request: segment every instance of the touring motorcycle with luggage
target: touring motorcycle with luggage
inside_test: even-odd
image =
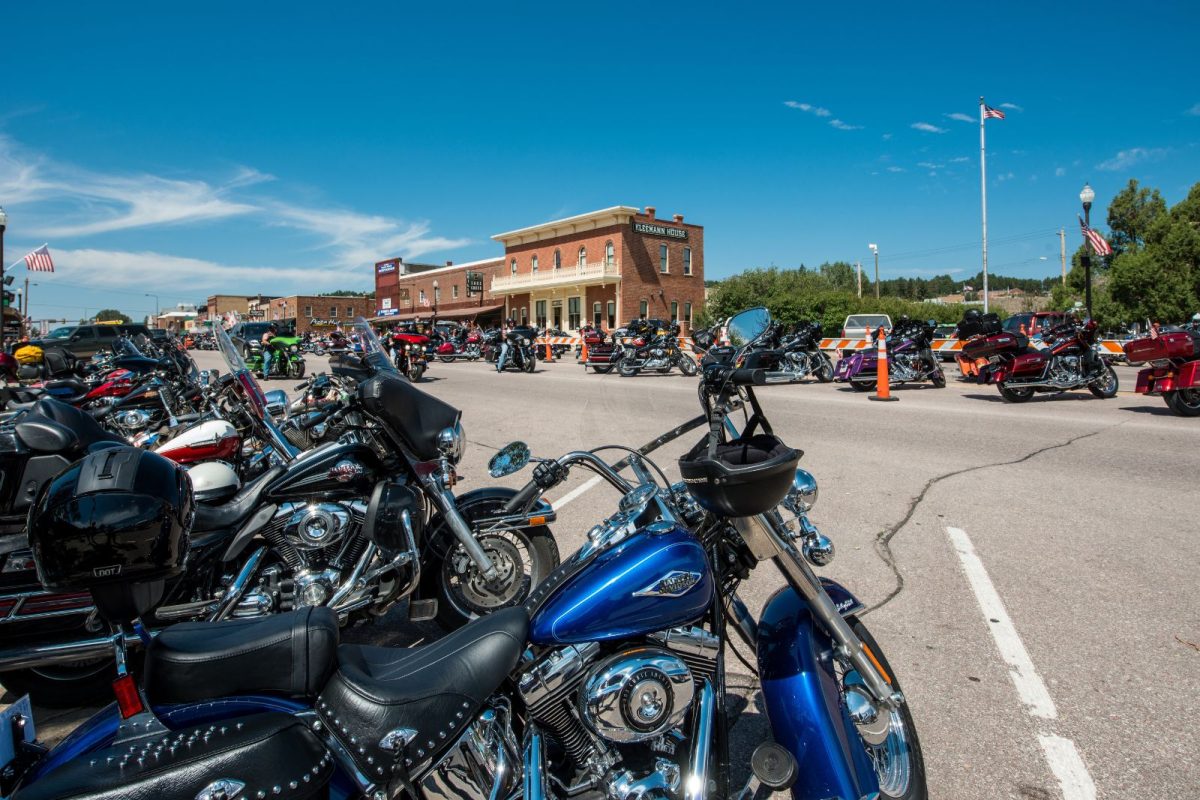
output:
[[[765,358],[760,358],[755,362],[767,371],[766,383],[794,383],[813,376],[822,384],[833,380],[835,370],[832,362],[827,354],[820,349],[821,327],[819,321],[799,324],[786,334],[783,325],[775,324],[754,349],[770,355]]]
[[[1026,402],[1037,393],[1057,393],[1086,388],[1096,397],[1105,399],[1117,396],[1118,378],[1112,366],[1103,360],[1097,345],[1097,324],[1093,319],[1082,323],[1070,320],[1043,333],[1044,350],[1032,349],[1027,337],[1019,333],[1004,331],[983,336],[965,344],[961,353],[968,359],[987,359],[987,365],[980,368],[977,380],[981,383],[994,383],[1005,400],[1014,403]]]
[[[1138,373],[1135,392],[1141,394],[1160,394],[1167,405],[1178,415],[1190,417],[1200,416],[1200,328],[1193,326],[1181,330],[1162,332],[1156,336],[1139,338],[1126,343],[1123,348],[1129,363],[1133,365],[1150,364]]]
[[[636,452],[612,467],[594,449],[539,461],[532,481],[502,504],[505,513],[520,513],[577,466],[596,472],[622,495],[614,514],[592,528],[583,547],[544,581],[528,602],[478,619],[432,644],[410,649],[338,644],[337,619],[327,608],[306,608],[270,619],[178,626],[159,633],[148,647],[143,691],[124,673],[114,685],[118,699],[47,753],[20,741],[10,768],[13,800],[77,797],[106,800],[127,796],[357,798],[565,798],[587,794],[619,800],[751,798],[761,785],[800,800],[847,798],[923,799],[928,795],[921,747],[896,671],[859,617],[865,607],[847,588],[812,571],[833,557],[833,547],[807,516],[818,496],[814,478],[796,466],[801,454],[775,436],[754,392],[763,372],[738,368],[740,352],[706,365],[699,388],[704,414],[681,429],[708,431],[678,463],[684,480],[669,485],[657,466]],[[122,653],[134,622],[181,564],[189,512],[186,484],[147,454],[138,459],[92,456],[70,470],[36,509],[39,564],[47,584],[94,593],[115,651]],[[771,738],[757,745],[746,785],[732,786],[725,662],[730,634],[743,638],[754,652]],[[738,585],[767,560],[778,566],[787,582],[755,621],[738,595]],[[413,520],[406,497],[376,496],[364,527],[372,541],[390,541],[389,520]],[[739,351],[763,333],[769,315],[757,308],[730,319],[726,331]],[[108,528],[112,548],[81,547],[99,523],[86,509],[146,509],[141,518],[115,513]],[[517,442],[492,459],[492,475],[506,474],[530,458]],[[30,739],[33,725],[22,707],[19,723],[4,728]],[[731,419],[739,407],[751,411],[739,433]],[[622,464],[632,468],[634,481],[621,477]]]
[[[939,362],[934,356],[931,347],[937,325],[933,319],[925,322],[901,318],[892,330],[886,333],[887,358],[889,385],[893,386],[905,383],[929,382],[936,388],[945,388],[946,378]],[[847,382],[858,391],[874,391],[877,385],[878,350],[874,346],[855,352],[839,361],[833,379],[838,382]],[[875,329],[872,336],[873,343],[878,341],[879,330]]]
[[[642,320],[638,320],[627,326],[627,334],[633,337],[632,343],[625,346],[624,351],[616,366],[622,377],[632,377],[644,370],[665,374],[676,366],[685,377],[695,375],[698,370],[697,362],[681,349],[678,340],[680,329],[677,323],[660,332],[651,325]]]
[[[278,378],[299,379],[305,375],[306,363],[302,352],[300,338],[293,336],[275,336],[265,347],[271,348],[271,357],[268,374],[263,371],[264,356],[262,343],[254,340],[247,343],[249,354],[245,364],[257,375],[265,379]]]
[[[498,331],[490,343],[490,350],[485,346],[485,359],[496,364],[499,369],[528,373],[533,373],[536,368],[537,357],[536,346],[537,331],[531,326],[511,326],[506,333]],[[505,353],[504,364],[500,366],[499,359],[502,353]],[[506,342],[507,350],[503,347]]]
[[[482,357],[482,336],[476,331],[467,332],[460,329],[458,333],[450,336],[436,347],[438,359],[444,363],[450,363],[457,360],[475,361]]]
[[[430,342],[429,336],[419,333],[403,331],[398,329],[391,332],[390,337],[393,359],[396,370],[413,382],[420,381],[427,370],[429,362],[426,350]]]
[[[583,347],[581,346],[579,355],[584,364],[585,373],[589,366],[596,374],[607,374],[611,372],[624,354],[624,350],[615,333],[610,337],[600,328],[589,325],[579,331],[586,349],[586,359],[583,359]]]

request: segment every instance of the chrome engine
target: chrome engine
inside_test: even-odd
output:
[[[589,785],[571,789],[600,788],[613,800],[676,797],[688,759],[687,748],[680,746],[691,737],[683,725],[696,706],[702,684],[714,682],[720,649],[719,639],[704,629],[690,626],[653,634],[645,645],[629,647],[604,656],[600,644],[592,642],[553,650],[524,669],[517,686],[535,722],[558,741],[576,767],[589,775]]]
[[[1081,359],[1077,356],[1054,356],[1050,361],[1047,376],[1051,382],[1062,385],[1072,385],[1081,382],[1083,377]]]
[[[919,355],[907,353],[893,355],[893,361],[891,367],[893,374],[891,377],[896,380],[906,381],[915,379],[920,375],[922,370],[921,359]]]

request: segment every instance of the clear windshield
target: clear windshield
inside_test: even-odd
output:
[[[119,357],[145,357],[129,337],[120,337],[113,345],[113,352]]]
[[[389,357],[380,340],[368,322],[361,317],[357,317],[351,325],[349,337],[356,349],[361,348],[361,357],[376,371],[384,371],[397,372],[396,368]]]

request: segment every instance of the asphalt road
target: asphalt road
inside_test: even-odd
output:
[[[844,583],[872,608],[865,619],[903,683],[921,736],[933,799],[1193,798],[1200,789],[1196,730],[1200,712],[1200,604],[1195,591],[1200,552],[1191,498],[1200,466],[1200,421],[1175,417],[1159,399],[1132,395],[1133,369],[1117,368],[1124,391],[1109,401],[1083,393],[1041,397],[1020,406],[1004,403],[994,388],[955,383],[942,390],[916,387],[893,390],[901,401],[884,405],[840,385],[807,384],[764,388],[760,393],[777,434],[806,452],[801,464],[816,475],[822,492],[810,519],[837,544],[837,558],[823,572]],[[423,388],[463,409],[469,447],[462,466],[463,490],[490,483],[485,464],[496,448],[520,438],[542,457],[610,443],[636,447],[698,413],[694,380],[678,376],[597,376],[565,361],[540,366],[535,374],[495,374],[485,363],[433,364]],[[564,554],[578,548],[588,528],[615,510],[616,495],[604,484],[584,488],[591,475],[580,473],[550,495],[560,512],[555,531]],[[769,733],[750,674],[730,660],[731,682],[739,693],[735,764]],[[351,636],[403,643],[423,634],[394,613],[368,631],[350,631]],[[782,582],[772,566],[763,565],[741,592],[754,612]],[[700,436],[698,432],[664,447],[654,457],[674,480],[676,459]],[[50,722],[51,734],[86,713],[81,709]],[[528,478],[527,470],[500,482],[518,486]],[[201,367],[215,363],[215,353],[196,353]],[[322,369],[323,359],[309,358],[310,371]],[[265,388],[291,388],[275,380]]]

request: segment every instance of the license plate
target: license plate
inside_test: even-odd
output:
[[[8,765],[14,758],[16,754],[16,729],[14,725],[14,720],[21,716],[24,720],[24,726],[23,731],[24,741],[32,743],[35,739],[35,729],[30,698],[26,695],[0,713],[0,767]]]

